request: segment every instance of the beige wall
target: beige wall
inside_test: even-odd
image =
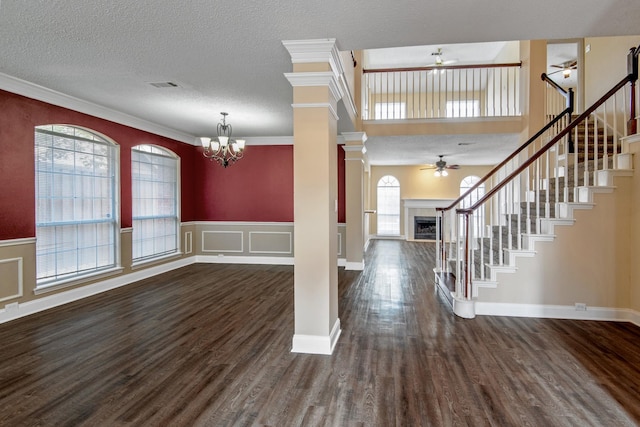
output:
[[[590,49],[584,56],[585,64],[585,106],[589,106],[603,95],[624,77],[627,72],[626,56],[630,48],[637,47],[640,43],[640,36],[629,36],[625,37],[613,37],[585,38],[584,42],[585,50]]]
[[[630,151],[633,155],[633,164],[634,174],[631,180],[629,196],[630,212],[629,230],[625,230],[629,233],[630,245],[629,253],[630,263],[630,290],[628,307],[636,311],[640,311],[640,263],[638,259],[640,252],[640,138],[635,138],[639,141],[631,144]]]
[[[434,170],[420,170],[423,166],[372,166],[370,176],[370,208],[376,209],[377,201],[377,183],[384,175],[393,175],[400,183],[400,199],[455,199],[460,195],[459,191],[460,184],[463,178],[470,175],[483,176],[494,166],[464,166],[457,170],[448,170],[449,177],[434,177]],[[377,217],[374,213],[370,218],[370,234],[377,234]],[[400,229],[404,231],[404,216],[402,211]]]
[[[536,256],[529,258],[518,258],[516,273],[501,273],[497,275],[498,285],[495,289],[479,289],[478,301],[521,304],[572,305],[583,302],[590,307],[630,308],[630,238],[629,231],[631,224],[630,215],[632,202],[631,197],[632,177],[616,177],[614,183],[617,188],[613,193],[595,195],[595,206],[590,210],[577,210],[574,215],[575,221],[574,225],[555,226],[555,239],[550,242],[537,242],[535,246]]]

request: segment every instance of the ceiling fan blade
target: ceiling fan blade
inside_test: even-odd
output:
[[[436,165],[428,164],[429,165],[425,165],[425,167],[419,169],[422,170],[429,170],[436,169]]]
[[[548,66],[552,68],[557,68],[561,69],[565,68],[561,65],[551,64],[553,65]]]
[[[561,69],[556,71],[546,74],[548,75],[546,76],[550,76],[554,74],[559,73],[563,71],[563,69]]]
[[[447,165],[446,168],[449,169],[455,170],[460,169],[460,165]]]

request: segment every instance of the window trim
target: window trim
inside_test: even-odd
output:
[[[137,217],[133,215],[134,209],[133,186],[134,181],[133,172],[133,166],[131,169],[131,183],[132,187],[131,198],[132,225],[131,244],[132,268],[139,268],[144,265],[176,257],[182,256],[181,221],[181,157],[171,150],[165,147],[153,144],[137,144],[131,148],[131,166],[134,160],[133,152],[136,151],[152,155],[161,156],[174,159],[176,163],[175,202],[176,240],[176,247],[175,251],[159,253],[154,254],[137,258],[134,258],[134,242],[133,235],[135,228],[132,223],[137,220],[169,218],[175,218],[172,216],[163,215],[157,216],[141,216]],[[139,147],[151,147],[151,151],[140,150]],[[154,153],[153,150],[158,150],[162,153]]]
[[[376,186],[376,235],[380,236],[393,237],[397,237],[401,236],[402,224],[401,199],[401,187],[400,182],[395,176],[387,174],[383,176],[377,181]],[[380,188],[398,188],[398,226],[397,233],[380,233],[380,201],[379,194]],[[386,177],[392,178],[397,184],[397,186],[383,185],[382,187],[380,184]]]
[[[41,133],[73,139],[108,146],[113,149],[112,168],[113,172],[112,189],[113,217],[112,221],[98,220],[46,223],[46,226],[69,225],[77,225],[93,223],[113,223],[113,232],[114,246],[113,251],[114,261],[113,265],[106,266],[92,270],[73,273],[57,278],[50,277],[38,279],[36,266],[36,281],[34,291],[35,295],[53,291],[109,276],[123,272],[121,261],[121,238],[120,167],[120,145],[111,138],[95,130],[83,126],[61,123],[50,123],[34,126],[34,169],[37,187],[38,172],[35,159],[36,139],[36,134]],[[96,140],[47,129],[43,127],[54,127],[63,126],[81,130],[95,136]],[[45,227],[44,223],[39,225],[36,214],[36,244],[37,249],[37,227]],[[34,195],[37,196],[37,188],[34,188]],[[37,210],[37,197],[34,198]],[[36,263],[37,261],[37,250],[36,252]]]

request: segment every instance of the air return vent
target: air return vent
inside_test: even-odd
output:
[[[149,84],[157,88],[168,88],[179,87],[179,85],[175,83],[171,82],[155,82]]]

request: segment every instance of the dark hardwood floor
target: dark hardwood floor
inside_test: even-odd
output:
[[[0,426],[248,426],[259,425],[282,426],[623,426],[640,424],[640,328],[628,323],[489,317],[468,320],[454,317],[433,289],[434,244],[393,241],[373,241],[368,251],[364,273],[340,271],[340,315],[343,332],[332,356],[290,354],[293,331],[293,268],[280,266],[195,265],[0,326]]]

